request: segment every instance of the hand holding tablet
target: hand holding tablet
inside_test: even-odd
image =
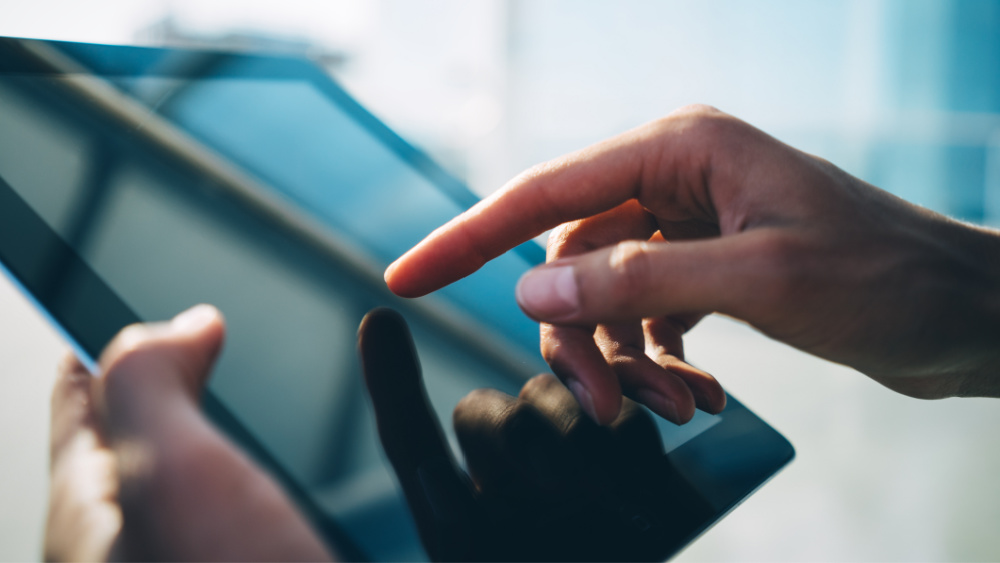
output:
[[[430,235],[387,269],[385,278],[393,292],[410,297],[426,294],[470,274],[507,250],[552,228],[547,262],[524,275],[517,288],[518,303],[529,316],[542,322],[542,354],[595,420],[608,424],[618,413],[622,394],[636,399],[670,420],[683,424],[697,408],[717,413],[725,398],[716,380],[684,362],[681,336],[707,313],[720,312],[746,321],[764,333],[815,355],[854,367],[897,392],[925,398],[1000,394],[1000,384],[993,375],[1000,364],[1000,311],[993,296],[1000,285],[1000,235],[964,225],[908,203],[852,177],[824,161],[783,144],[747,124],[711,108],[691,107],[593,146],[529,169],[496,193]]]
[[[53,392],[51,446],[51,478],[44,558],[53,561],[157,560],[192,561],[243,560],[328,560],[326,547],[277,483],[219,431],[201,411],[199,400],[222,345],[225,331],[220,313],[210,306],[197,306],[168,322],[129,326],[115,338],[100,359],[100,378],[96,378],[73,356],[65,361]]]

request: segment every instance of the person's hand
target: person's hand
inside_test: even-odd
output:
[[[359,345],[365,379],[374,407],[381,441],[408,501],[426,550],[433,560],[576,560],[665,560],[714,511],[674,469],[664,455],[659,433],[651,416],[632,401],[626,401],[619,416],[607,428],[596,425],[581,410],[567,389],[552,375],[539,375],[526,383],[517,398],[486,388],[469,393],[454,410],[454,428],[468,467],[467,475],[455,462],[424,390],[416,352],[404,319],[390,309],[377,309],[366,316],[359,331]]]
[[[199,397],[224,339],[224,323],[215,308],[199,305],[168,323],[130,326],[120,333],[100,358],[100,374],[95,378],[72,356],[65,361],[53,393],[52,407],[50,504],[46,531],[45,558],[51,561],[124,559],[129,560],[325,560],[331,558],[312,530],[274,481],[217,431],[199,410]]]
[[[527,273],[519,283],[516,296],[525,313],[543,323],[541,344],[544,357],[597,421],[613,421],[623,392],[679,423],[690,418],[694,405],[713,413],[722,407],[723,395],[715,380],[684,363],[680,336],[707,313],[720,312],[746,321],[769,336],[824,358],[851,366],[898,392],[922,398],[1000,394],[996,373],[1000,363],[1000,238],[994,232],[962,224],[906,202],[849,175],[825,161],[792,148],[737,119],[711,108],[695,106],[522,173],[492,196],[440,228],[390,266],[384,277],[394,293],[410,297],[423,295],[471,273],[496,256],[552,228],[547,263]]]

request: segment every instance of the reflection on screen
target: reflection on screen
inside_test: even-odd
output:
[[[154,110],[250,172],[315,217],[360,243],[383,267],[465,208],[414,168],[350,114],[308,81],[241,78],[209,78],[197,80],[157,77],[118,79],[116,83],[140,96]],[[537,350],[538,326],[520,313],[511,290],[521,274],[534,263],[513,252],[488,264],[486,274],[449,287],[442,293],[461,307],[491,321],[501,333],[529,351]],[[227,63],[226,73],[253,74],[254,59],[237,59]],[[543,258],[539,248],[535,260]]]
[[[526,373],[513,373],[465,343],[459,333],[392,298],[379,279],[307,244],[142,137],[141,131],[111,123],[59,88],[50,77],[0,77],[0,174],[144,320],[166,319],[198,302],[214,303],[226,316],[230,335],[210,385],[220,398],[359,543],[368,554],[378,559],[409,560],[423,558],[407,511],[381,454],[359,371],[354,345],[357,324],[368,309],[385,303],[401,309],[411,323],[423,361],[429,394],[441,419],[447,422],[457,400],[476,387],[496,387],[515,395]],[[312,83],[292,80],[139,78],[115,80],[156,111],[370,254],[382,266],[461,210],[461,206]],[[449,290],[446,297],[526,349],[537,350],[537,326],[521,315],[513,299],[514,282],[530,263],[519,254],[511,253]],[[660,425],[668,448],[676,447],[719,420],[702,414],[681,430],[665,422]]]

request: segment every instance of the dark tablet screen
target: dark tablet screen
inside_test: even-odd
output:
[[[382,304],[400,309],[412,324],[433,405],[445,422],[459,399],[475,387],[494,387],[515,394],[523,380],[545,368],[537,352],[537,326],[520,313],[512,296],[517,277],[544,257],[535,243],[524,245],[431,299],[414,303],[397,300],[384,288],[380,272],[393,259],[476,200],[468,190],[364,111],[318,68],[299,60],[211,53],[5,40],[0,47],[0,260],[89,357],[94,358],[113,333],[130,321],[166,319],[199,302],[216,304],[226,317],[230,336],[209,387],[232,428],[275,463],[311,507],[330,517],[367,558],[406,560],[424,558],[405,504],[382,457],[354,352],[355,331],[365,311]],[[721,516],[791,458],[791,446],[736,401],[720,416],[699,415],[683,428],[660,421],[665,448],[711,509],[680,524],[667,556]]]

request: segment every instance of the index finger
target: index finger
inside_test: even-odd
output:
[[[639,196],[651,141],[661,128],[654,122],[528,170],[515,178],[497,192],[438,229],[388,267],[384,278],[392,292],[405,297],[419,297],[473,273],[490,260],[562,223],[596,215]]]
[[[359,346],[364,378],[374,409],[380,440],[403,490],[424,545],[433,560],[466,560],[472,551],[478,524],[475,503],[471,487],[456,463],[426,393],[414,344],[405,321],[399,313],[387,308],[377,308],[366,315],[359,329]]]

